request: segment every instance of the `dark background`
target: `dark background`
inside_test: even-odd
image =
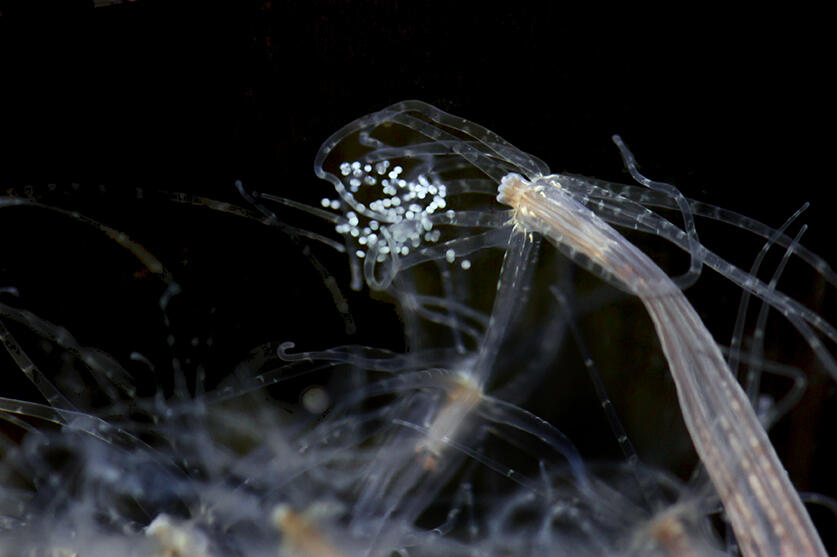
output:
[[[95,8],[88,2],[65,3],[58,9],[42,3],[6,4],[0,23],[0,186],[18,196],[28,191],[43,201],[80,210],[130,234],[171,266],[186,293],[170,310],[178,344],[194,337],[219,339],[215,349],[172,348],[181,358],[211,358],[210,371],[236,364],[246,349],[263,341],[289,338],[323,347],[344,341],[400,348],[399,322],[388,304],[347,292],[359,333],[348,338],[319,276],[295,244],[274,230],[198,209],[137,201],[136,188],[198,193],[241,203],[232,183],[239,178],[249,188],[315,203],[330,191],[312,175],[313,158],[322,141],[346,122],[400,100],[418,98],[481,124],[546,161],[552,169],[629,182],[610,135],[620,133],[649,177],[675,183],[684,193],[778,225],[806,200],[813,204],[801,220],[811,225],[803,243],[834,263],[832,225],[834,87],[827,78],[833,67],[822,16],[781,12],[657,14],[600,13],[583,15],[517,3],[493,8],[422,2],[232,2],[224,9],[192,3],[136,2]],[[164,345],[155,287],[123,252],[65,218],[29,209],[4,209],[0,219],[3,284],[18,287],[28,308],[71,329],[83,341],[118,355],[136,351],[152,355]],[[833,382],[813,372],[810,392],[796,411],[778,425],[773,436],[797,486],[835,496],[833,430],[836,420]],[[662,429],[683,435],[673,405],[657,412],[625,408],[622,415],[644,458],[686,477],[694,460],[687,446],[653,446]],[[580,396],[579,415],[564,428],[590,458],[613,459],[619,456],[590,392]],[[730,337],[738,290],[710,280],[693,298],[719,342]],[[748,267],[761,243],[736,228],[711,227],[701,240]],[[818,278],[798,265],[784,289],[836,322]],[[776,358],[809,370],[817,367],[794,332],[779,328],[769,340],[788,344]],[[345,260],[313,245],[315,256],[346,285]],[[632,329],[616,332],[612,323],[585,323],[588,335],[630,339]],[[623,368],[609,371],[617,392],[642,392],[642,385],[619,383],[639,371]],[[633,401],[625,394],[614,396],[617,406],[664,404],[649,396]],[[8,380],[9,389],[25,397],[26,387]],[[664,375],[656,388],[674,393]]]

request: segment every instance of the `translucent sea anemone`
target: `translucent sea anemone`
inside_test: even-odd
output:
[[[686,198],[672,186],[642,177],[626,146],[616,139],[638,187],[556,173],[485,128],[412,100],[357,119],[328,138],[315,159],[315,174],[331,183],[317,206],[239,183],[227,199],[157,191],[101,196],[53,188],[12,192],[0,201],[5,227],[33,232],[9,257],[0,300],[0,336],[9,355],[6,376],[14,378],[0,402],[3,423],[0,554],[159,555],[636,555],[824,553],[819,537],[763,430],[792,409],[804,389],[808,374],[772,360],[769,307],[781,312],[832,376],[837,368],[823,339],[837,340],[835,330],[813,310],[778,289],[787,262],[799,259],[825,283],[837,284],[837,276],[825,262],[788,233],[801,211],[778,228]],[[701,462],[690,479],[661,469],[662,457],[646,456],[644,436],[668,440],[654,421],[637,434],[633,410],[621,411],[636,396],[640,408],[655,388],[663,388],[672,413],[679,407]],[[707,268],[721,274],[741,300],[729,347],[723,353],[682,290],[706,282]],[[346,295],[332,250],[349,256],[350,287],[394,302],[407,349],[381,341],[397,321],[369,331],[365,312],[391,315],[387,305],[354,308],[367,294]],[[704,226],[714,222],[757,240],[751,255],[732,264],[703,243]],[[662,271],[670,266],[650,237],[674,245],[687,255],[686,273]],[[616,454],[594,454],[584,421],[595,415],[609,425],[593,436]],[[619,358],[601,349],[609,343],[641,362],[629,373],[619,373]],[[609,332],[590,337],[590,319],[601,313],[611,319]],[[746,326],[752,296],[762,300],[755,326]],[[780,253],[770,275],[760,268],[773,252]],[[669,368],[677,390],[662,379],[649,379]],[[829,505],[827,494],[806,498]]]

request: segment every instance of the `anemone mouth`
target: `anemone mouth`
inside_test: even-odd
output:
[[[529,183],[527,180],[517,173],[510,173],[503,177],[498,188],[497,201],[502,204],[507,205],[513,208],[517,208],[519,199],[525,188]]]

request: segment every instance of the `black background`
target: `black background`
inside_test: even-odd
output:
[[[581,15],[519,3],[489,8],[475,4],[408,2],[230,2],[224,9],[193,3],[138,2],[94,8],[86,3],[5,5],[0,46],[0,185],[19,196],[28,185],[43,201],[90,211],[95,218],[129,233],[172,267],[187,294],[171,308],[178,339],[213,335],[226,350],[207,350],[214,371],[239,361],[244,350],[264,340],[289,338],[321,347],[346,341],[400,348],[399,322],[388,304],[347,291],[359,333],[347,338],[326,290],[299,249],[276,231],[194,208],[137,202],[135,189],[194,192],[241,203],[232,182],[316,204],[330,190],[313,176],[312,161],[321,142],[344,123],[400,100],[417,98],[479,123],[546,161],[552,169],[629,182],[610,135],[620,133],[649,177],[674,183],[688,196],[713,202],[777,226],[806,200],[813,204],[802,220],[811,226],[803,243],[835,263],[832,223],[834,87],[827,78],[833,66],[820,15],[782,12],[654,14],[600,13]],[[134,350],[150,355],[162,345],[156,287],[137,279],[135,263],[98,236],[57,216],[26,209],[5,209],[0,214],[3,284],[18,287],[28,308],[71,329],[83,341],[118,355]],[[799,488],[836,495],[833,455],[834,383],[813,372],[813,384],[798,410],[778,425],[772,435]],[[686,477],[693,461],[687,447],[652,446],[660,431],[680,428],[674,406],[646,422],[625,418],[644,458]],[[591,458],[616,458],[619,454],[587,392],[573,423],[562,426]],[[737,304],[736,289],[714,291],[718,281],[694,291],[694,300],[719,342],[729,338]],[[701,239],[746,267],[761,245],[741,230],[718,227]],[[782,287],[835,322],[817,278],[798,266],[797,280]],[[817,367],[794,333],[780,330],[770,339],[789,343],[777,358],[808,370]],[[316,245],[314,251],[341,284],[346,284],[345,260]],[[622,338],[605,323],[587,323],[588,334]],[[610,372],[624,378],[635,371],[621,369]],[[640,398],[639,406],[665,402]]]

